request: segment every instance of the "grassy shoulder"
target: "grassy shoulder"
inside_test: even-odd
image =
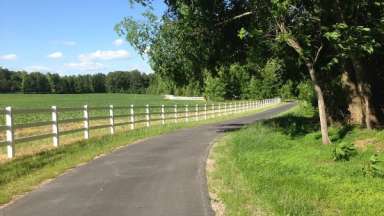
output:
[[[214,164],[212,169],[208,171],[208,182],[210,191],[218,196],[219,200],[224,203],[226,215],[381,215],[384,211],[384,201],[383,178],[366,176],[363,171],[373,154],[378,153],[383,155],[384,145],[384,131],[370,131],[351,126],[337,127],[332,127],[330,131],[331,138],[334,144],[349,142],[354,143],[359,153],[347,161],[337,162],[333,160],[334,145],[325,146],[321,144],[321,135],[318,131],[318,125],[311,112],[299,107],[288,113],[274,119],[253,125],[239,131],[228,134],[215,145],[211,152],[210,159]]]
[[[45,151],[35,155],[22,157],[13,160],[0,165],[0,205],[10,201],[16,196],[32,190],[38,185],[45,181],[53,178],[63,173],[67,170],[89,161],[101,155],[109,153],[119,148],[143,139],[171,132],[181,128],[194,127],[199,125],[218,122],[244,116],[273,107],[273,105],[262,109],[214,118],[202,121],[192,121],[188,123],[182,122],[176,124],[172,123],[164,126],[156,125],[149,128],[145,128],[122,132],[112,136],[108,135],[100,138],[93,138],[87,141],[83,141],[68,145],[65,145],[53,150]]]

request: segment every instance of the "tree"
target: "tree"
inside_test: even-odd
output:
[[[101,93],[106,92],[106,75],[99,73],[92,76],[92,80],[93,92],[97,93]]]
[[[384,11],[384,3],[380,1],[357,1],[352,4],[343,4],[338,0],[333,3],[335,14],[337,14],[334,18],[334,24],[326,28],[327,32],[324,35],[328,40],[333,48],[337,51],[331,62],[330,66],[342,66],[346,71],[344,81],[355,95],[352,99],[354,100],[350,106],[358,104],[356,108],[360,111],[362,118],[359,122],[363,123],[367,128],[371,129],[378,124],[379,119],[378,114],[374,109],[374,99],[372,90],[372,86],[375,82],[374,79],[375,75],[364,62],[368,61],[375,55],[380,55],[382,47],[384,35],[384,25],[383,21]]]
[[[179,88],[202,78],[206,69],[213,78],[226,77],[229,84],[227,90],[236,94],[243,91],[238,83],[230,81],[234,77],[227,68],[234,64],[245,66],[248,76],[253,77],[248,83],[254,93],[259,94],[256,88],[260,88],[269,83],[259,73],[269,59],[281,59],[284,70],[279,74],[281,82],[276,86],[286,83],[289,88],[287,80],[291,80],[296,84],[310,79],[316,94],[323,144],[329,143],[327,118],[335,115],[335,109],[326,105],[335,105],[342,95],[340,87],[342,71],[350,65],[352,69],[347,71],[356,80],[357,92],[362,102],[361,110],[365,113],[365,123],[369,129],[378,117],[377,113],[383,113],[382,107],[384,95],[380,82],[375,80],[384,81],[383,66],[379,63],[384,55],[382,51],[384,22],[384,3],[378,0],[366,1],[351,1],[311,0],[307,1],[299,0],[257,0],[245,1],[231,0],[227,1],[171,0],[166,2],[168,8],[161,22],[157,21],[149,37],[140,37],[139,33],[151,26],[149,22],[143,27],[125,25],[123,35],[137,35],[136,40],[126,37],[131,44],[144,43],[152,48],[148,54],[155,72],[160,74],[162,79],[168,79],[176,83]],[[146,5],[151,5],[152,0],[131,1]],[[276,88],[270,88],[266,93],[273,95]],[[218,75],[224,67],[227,75]],[[342,107],[342,113],[347,111]]]
[[[33,72],[28,74],[26,73],[23,74],[22,83],[22,87],[21,88],[22,92],[27,93],[48,93],[49,91],[49,86],[47,77],[43,74],[38,72]]]
[[[226,86],[225,85],[220,79],[221,78],[214,78],[209,74],[211,73],[206,73],[205,86],[205,96],[208,100],[219,101],[224,99],[225,94],[225,90]]]

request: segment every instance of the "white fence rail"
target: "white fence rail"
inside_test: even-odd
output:
[[[51,137],[53,146],[56,147],[60,146],[60,139],[61,135],[69,134],[79,132],[83,132],[83,139],[89,139],[91,136],[91,131],[96,129],[109,128],[109,133],[114,135],[116,126],[130,125],[131,130],[137,128],[137,124],[142,123],[147,127],[151,127],[152,123],[157,122],[162,125],[180,122],[183,118],[185,122],[204,120],[211,118],[262,108],[268,105],[277,104],[281,102],[280,98],[274,98],[255,101],[248,101],[212,104],[198,104],[181,106],[176,105],[168,105],[152,106],[148,104],[144,106],[134,106],[136,105],[125,106],[91,107],[85,104],[83,108],[61,108],[53,106],[49,109],[14,109],[11,107],[7,107],[3,110],[0,110],[0,115],[5,115],[5,125],[0,125],[0,133],[5,133],[5,140],[0,141],[0,145],[6,145],[7,149],[7,157],[12,159],[15,155],[15,144],[30,141],[44,139]],[[38,113],[50,113],[51,121],[42,121],[29,123],[15,124],[13,119],[19,114],[25,114],[32,115]],[[32,128],[44,126],[48,126],[51,125],[51,132],[37,135],[19,137],[15,138],[15,131],[18,129]],[[83,118],[75,118],[59,119],[59,116],[66,112],[77,112],[82,113]],[[68,130],[60,130],[60,124],[77,123],[81,124],[82,121],[82,127]],[[91,116],[89,112],[95,110],[109,110],[108,115],[103,115]],[[94,125],[90,125],[90,120],[100,120],[108,120],[108,124]],[[128,114],[123,114],[117,115],[114,110],[126,110]],[[126,121],[116,123],[114,118],[122,118],[126,116]]]

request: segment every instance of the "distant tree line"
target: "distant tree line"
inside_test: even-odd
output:
[[[24,93],[56,93],[60,94],[69,93],[102,93],[106,92],[115,93],[146,93],[153,75],[139,72],[138,70],[128,71],[117,71],[106,74],[99,73],[97,74],[60,76],[59,74],[51,73],[43,74],[45,73],[36,72],[28,73],[24,71],[13,71],[0,67],[0,93],[13,93],[17,92]]]

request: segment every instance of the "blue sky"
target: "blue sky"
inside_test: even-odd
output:
[[[124,16],[132,16],[139,19],[144,9],[138,5],[131,7],[128,0],[4,0],[0,0],[1,11],[0,16],[0,66],[12,69],[32,71],[55,72],[62,75],[79,74],[85,74],[118,70],[125,70],[138,69],[147,73],[152,71],[147,62],[127,43],[119,39],[113,28]],[[161,15],[167,7],[159,0],[155,0],[154,7],[155,13]]]

